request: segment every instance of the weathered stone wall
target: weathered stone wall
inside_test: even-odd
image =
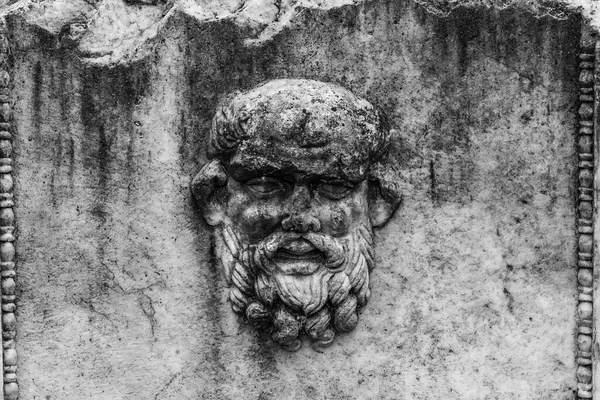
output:
[[[79,2],[5,6],[13,53],[17,219],[18,223],[18,341],[21,399],[382,399],[571,399],[575,388],[576,237],[575,226],[577,59],[581,20],[576,13],[541,16],[521,8],[461,7],[444,16],[415,1],[379,0],[346,5],[266,7],[223,4],[213,12],[200,4],[141,6],[108,1],[100,5]],[[293,354],[284,352],[233,314],[226,299],[225,281],[210,261],[210,236],[191,200],[188,183],[205,160],[205,139],[219,95],[280,77],[303,77],[339,83],[383,108],[389,115],[396,134],[393,159],[404,175],[405,200],[393,220],[376,234],[377,269],[372,273],[372,296],[354,332],[338,337],[332,347],[319,354],[307,346]]]

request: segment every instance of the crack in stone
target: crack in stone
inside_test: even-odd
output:
[[[505,296],[506,296],[508,300],[507,307],[510,313],[514,315],[514,301],[515,303],[514,297],[509,291],[506,286],[506,284],[509,278],[508,275],[513,272],[514,268],[514,266],[510,264],[507,263],[506,268],[507,271],[503,278],[503,292]]]
[[[274,5],[277,9],[277,12],[273,21],[274,22],[278,22],[280,17],[282,13],[282,0],[275,0]]]
[[[149,320],[151,334],[156,342],[157,338],[155,334],[158,323],[155,316],[156,310],[152,299],[145,291],[150,290],[157,286],[164,288],[167,287],[163,281],[157,281],[142,287],[132,288],[130,287],[126,289],[121,283],[111,268],[105,263],[101,263],[102,268],[106,270],[110,282],[107,287],[114,290],[119,293],[126,296],[137,295],[137,301],[145,316]],[[96,297],[87,298],[80,297],[75,303],[84,307],[108,320],[110,324],[120,338],[120,333],[116,323],[111,320],[109,314],[100,311],[94,306],[93,302]],[[110,260],[116,265],[116,271],[123,273],[123,275],[133,278],[133,274],[125,271],[115,260]]]
[[[145,316],[147,317],[150,323],[152,336],[156,342],[157,339],[155,335],[155,331],[157,323],[155,316],[156,311],[155,310],[152,299],[142,290],[139,290],[140,296],[139,303]]]
[[[237,14],[241,12],[247,4],[247,0],[242,0],[239,5],[235,10],[231,12],[232,16],[234,14]]]
[[[93,303],[93,299],[86,299],[82,297],[77,302],[77,304],[81,306],[83,305],[93,313],[96,314],[100,315],[102,317],[107,320],[117,334],[117,337],[121,338],[120,337],[120,332],[116,324],[110,319],[109,314],[101,312],[102,311],[97,310]]]
[[[161,397],[159,397],[165,390],[169,388],[169,387],[174,381],[181,373],[179,372],[177,373],[175,373],[167,383],[159,390],[154,397],[154,400],[157,400]]]
[[[514,312],[514,298],[510,292],[504,286],[503,291],[505,295],[508,299],[508,303],[507,306],[510,313],[513,314]]]

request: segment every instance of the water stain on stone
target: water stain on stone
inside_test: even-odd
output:
[[[81,140],[84,186],[93,190],[93,200],[88,212],[98,224],[95,240],[98,264],[89,266],[94,269],[94,279],[90,286],[90,290],[97,295],[103,295],[115,285],[114,279],[107,264],[114,251],[111,221],[112,213],[109,203],[119,201],[115,198],[116,188],[121,182],[115,182],[115,172],[121,170],[129,170],[123,156],[119,139],[124,135],[131,136],[132,110],[143,94],[147,85],[147,75],[143,69],[137,69],[133,66],[106,69],[101,67],[87,66],[81,68],[79,79],[81,83],[81,101],[80,116],[84,131]],[[71,164],[76,163],[73,152]],[[75,146],[71,137],[72,148]]]
[[[238,82],[242,82],[241,77],[250,74],[244,71],[256,64],[256,60],[248,57],[248,52],[243,45],[239,27],[230,21],[222,20],[199,26],[193,21],[185,21],[184,30],[186,38],[186,45],[183,50],[186,61],[183,67],[183,78],[188,89],[182,95],[183,108],[181,112],[180,129],[175,133],[179,135],[180,144],[178,151],[181,157],[181,165],[190,168],[197,168],[193,164],[204,160],[206,149],[206,138],[210,129],[211,123],[219,98],[224,94],[239,88]]]
[[[452,16],[453,27],[456,33],[457,43],[458,62],[460,74],[464,75],[471,60],[468,50],[469,44],[479,36],[479,24],[482,19],[483,15],[482,11],[478,9],[464,8],[459,8],[453,11]]]
[[[436,179],[435,168],[435,164],[434,160],[430,160],[429,163],[429,168],[430,190],[430,196],[434,205],[438,205],[438,197]]]
[[[205,314],[208,325],[204,334],[205,339],[204,344],[208,347],[201,350],[204,352],[204,359],[201,364],[196,365],[197,370],[202,371],[204,370],[202,363],[212,366],[211,371],[215,384],[206,390],[214,391],[214,395],[223,399],[220,384],[224,379],[225,366],[222,357],[223,333],[223,326],[221,314],[221,302],[219,297],[220,277],[220,271],[218,271],[216,257],[214,249],[214,240],[211,234],[210,249],[210,257],[208,261],[208,274],[206,274],[205,291],[202,297],[204,301],[202,309]],[[200,249],[202,245],[198,239],[197,245]]]
[[[257,373],[254,379],[258,380],[268,385],[274,377],[278,376],[277,362],[274,356],[272,343],[265,331],[254,331],[252,334],[252,341],[246,352],[246,359],[257,368]]]
[[[42,65],[39,60],[34,66],[33,79],[33,100],[33,114],[32,116],[34,128],[34,136],[37,141],[41,134],[40,130],[42,123],[42,117],[41,113],[42,103],[42,94],[43,78]]]
[[[72,138],[71,123],[70,112],[69,114],[72,92],[71,83],[69,79],[69,65],[64,56],[59,58],[58,63],[58,68],[53,68],[53,75],[58,73],[58,84],[52,86],[58,99],[59,111],[61,119],[64,125],[64,129],[69,137]],[[53,164],[53,168],[51,180],[51,199],[54,207],[58,206],[57,198],[64,196],[61,190],[61,175],[60,170],[63,163],[63,130],[61,126],[57,131],[54,147]],[[69,171],[69,177],[71,182],[73,182],[73,177],[71,171]],[[53,83],[56,79],[52,79]]]

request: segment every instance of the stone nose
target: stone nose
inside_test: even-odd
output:
[[[294,189],[290,202],[289,213],[282,221],[282,228],[287,231],[294,231],[304,233],[310,231],[317,232],[321,230],[321,222],[312,213],[311,195],[309,188],[305,185],[297,185]]]

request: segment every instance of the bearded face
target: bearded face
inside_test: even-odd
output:
[[[230,299],[234,311],[246,316],[251,323],[271,330],[273,339],[287,350],[296,350],[302,345],[302,336],[308,336],[316,348],[332,344],[336,332],[347,332],[355,328],[358,322],[357,309],[366,304],[369,297],[369,273],[373,266],[372,227],[384,224],[399,205],[400,198],[394,186],[384,179],[383,168],[373,166],[385,148],[388,134],[380,114],[372,105],[338,86],[315,81],[297,80],[279,80],[269,82],[246,93],[237,95],[216,111],[211,132],[211,153],[215,158],[203,167],[192,183],[192,190],[207,223],[215,228],[215,250],[225,276],[231,288]]]
[[[273,176],[256,176],[237,165],[230,166],[230,175],[225,175],[225,168],[215,162],[204,169],[220,171],[225,180],[222,188],[225,213],[215,231],[215,249],[226,279],[231,286],[230,297],[233,310],[243,315],[256,326],[271,329],[273,339],[287,350],[294,351],[301,347],[303,335],[309,336],[314,347],[326,347],[332,343],[336,332],[348,332],[355,328],[358,322],[357,309],[366,304],[369,297],[369,272],[373,266],[372,228],[369,218],[369,182],[365,181],[355,183],[340,179],[334,181],[311,174],[300,174]],[[311,181],[304,184],[309,175]]]

